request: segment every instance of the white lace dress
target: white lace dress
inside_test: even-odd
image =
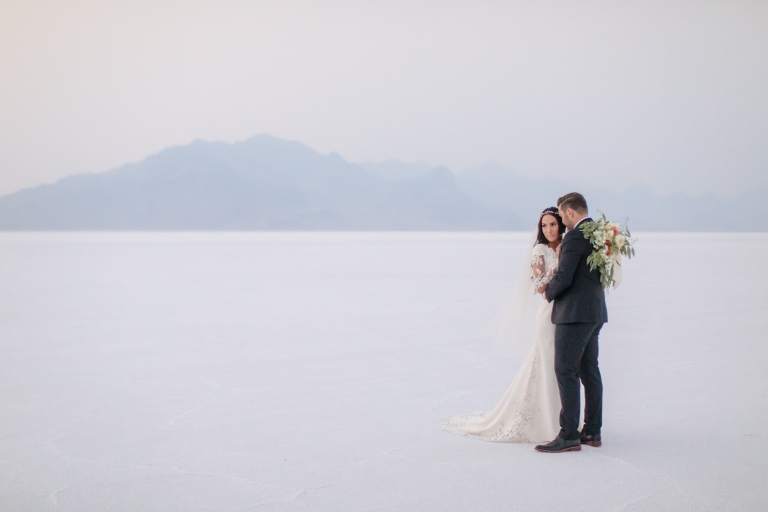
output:
[[[543,299],[536,313],[535,340],[524,362],[511,385],[495,408],[486,415],[455,417],[443,422],[442,427],[447,431],[489,441],[532,443],[551,441],[559,433],[559,415],[561,407],[554,367],[554,338],[555,328],[551,321],[552,304]],[[557,267],[558,259],[554,250],[543,244],[537,244],[532,251],[533,284],[537,288],[550,281]]]

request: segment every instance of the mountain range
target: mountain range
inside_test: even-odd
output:
[[[407,164],[393,160],[380,163],[350,163],[334,152],[324,156],[301,143],[260,135],[238,143],[196,141],[188,145],[169,148],[140,161],[107,172],[68,176],[53,184],[26,189],[0,197],[0,230],[526,230],[533,229],[539,212],[572,188],[561,183],[524,177],[499,166],[488,164],[455,174],[444,167],[433,167],[423,163]],[[768,231],[768,221],[756,210],[757,199],[765,197],[768,187],[753,189],[737,197],[725,199],[713,195],[691,196],[680,193],[660,198],[642,184],[619,194],[606,190],[583,190],[592,212],[601,211],[618,221],[628,218],[632,230],[681,231]]]

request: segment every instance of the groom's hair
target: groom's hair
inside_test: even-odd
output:
[[[578,213],[588,213],[588,209],[587,202],[581,193],[573,192],[560,197],[557,202],[557,206],[565,212],[569,207]]]

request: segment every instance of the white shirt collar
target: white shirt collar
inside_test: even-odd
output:
[[[573,229],[577,229],[580,224],[589,218],[588,216],[584,218],[577,222]]]

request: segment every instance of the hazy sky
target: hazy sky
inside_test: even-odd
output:
[[[406,2],[177,1],[0,1],[0,194],[78,173],[102,171],[196,139],[235,141],[262,133],[301,141],[322,152],[336,151],[350,161],[378,161],[392,158],[446,165],[455,170],[493,161],[528,176],[555,177],[586,186],[605,185],[618,189],[643,181],[658,191],[735,193],[768,177],[768,1],[657,1]]]

